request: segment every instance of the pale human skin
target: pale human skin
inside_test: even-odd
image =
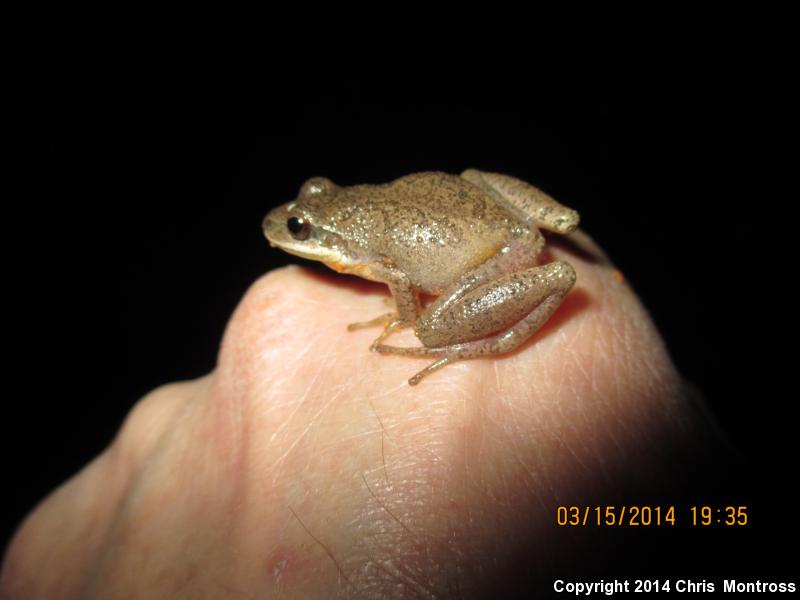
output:
[[[320,261],[335,270],[388,284],[398,310],[369,321],[350,325],[350,330],[384,324],[384,332],[373,342],[371,349],[381,353],[440,357],[408,381],[413,386],[428,374],[457,360],[510,352],[523,343],[547,321],[575,282],[575,271],[568,262],[559,261],[544,265],[537,264],[546,242],[539,229],[565,234],[573,232],[579,223],[578,214],[531,185],[510,176],[468,169],[458,176],[437,172],[411,174],[384,185],[338,186],[326,178],[316,177],[304,182],[296,199],[268,212],[262,227],[270,244],[298,256]],[[382,343],[388,335],[410,325],[424,347],[393,347]],[[426,308],[420,301],[420,292],[440,296]]]
[[[630,287],[580,230],[569,244],[551,244],[552,259],[572,262],[579,282],[551,321],[514,353],[456,363],[414,388],[406,384],[410,363],[422,367],[430,359],[368,353],[369,331],[345,332],[345,325],[385,306],[385,286],[342,275],[319,275],[298,267],[275,270],[252,285],[230,319],[213,372],[197,380],[166,385],[137,403],[110,447],[40,504],[20,527],[4,559],[0,596],[4,599],[71,598],[263,598],[482,597],[499,586],[513,587],[523,571],[555,568],[563,577],[570,574],[582,532],[553,526],[556,505],[615,499],[635,503],[629,482],[637,480],[669,489],[676,470],[671,457],[694,446],[699,425],[656,329]],[[400,342],[414,342],[410,330],[399,333]],[[549,590],[553,579],[547,580],[532,591]]]

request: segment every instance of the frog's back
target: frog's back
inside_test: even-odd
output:
[[[513,236],[526,229],[515,217],[479,188],[457,176],[436,171],[409,175],[384,185],[368,185],[345,188],[336,201],[350,212],[348,220],[352,220],[354,208],[359,221],[372,223],[371,233],[362,233],[363,247],[372,255],[390,258],[400,270],[408,275],[414,284],[424,290],[436,293],[458,280],[460,276],[492,256]]]
[[[435,211],[438,216],[463,219],[469,222],[474,222],[477,227],[493,227],[513,221],[513,217],[481,189],[459,176],[441,172],[422,172],[404,176],[384,186],[390,198],[398,199],[405,204],[423,211]]]

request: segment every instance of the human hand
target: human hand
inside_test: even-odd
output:
[[[215,370],[204,378],[160,387],[138,403],[110,447],[39,506],[17,532],[2,569],[3,598],[157,598],[354,597],[479,596],[547,563],[569,556],[573,546],[553,526],[555,507],[621,493],[644,472],[660,484],[669,485],[667,453],[690,445],[698,426],[662,341],[636,296],[581,232],[574,237],[588,252],[568,253],[561,245],[552,249],[553,259],[567,258],[577,269],[578,283],[551,320],[529,343],[510,355],[455,363],[411,387],[405,382],[431,360],[370,353],[368,347],[378,330],[346,331],[344,326],[386,312],[379,286],[315,274],[295,267],[273,271],[252,285],[229,322]],[[409,331],[391,342],[415,344]]]

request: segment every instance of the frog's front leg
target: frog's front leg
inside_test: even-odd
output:
[[[387,283],[397,306],[397,313],[387,313],[369,321],[353,323],[347,326],[349,331],[380,325],[384,325],[384,330],[372,344],[370,349],[374,350],[387,337],[400,329],[413,325],[422,310],[418,291],[411,283],[407,276],[390,265],[381,262],[369,265],[370,278]]]
[[[418,319],[416,331],[425,348],[401,348],[377,344],[376,352],[396,354],[440,356],[441,358],[413,377],[408,383],[415,385],[426,375],[445,366],[453,361],[509,352],[516,348],[537,331],[548,319],[574,284],[576,277],[573,267],[567,262],[556,262],[511,273],[473,289],[454,302],[447,304],[446,310],[434,311],[435,303]]]

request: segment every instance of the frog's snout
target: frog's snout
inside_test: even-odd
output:
[[[266,215],[262,221],[262,230],[264,235],[272,246],[273,244],[273,240],[280,229],[279,223],[275,220],[275,215],[271,212]]]
[[[274,212],[271,212],[266,215],[262,221],[262,231],[266,239],[271,247],[281,247],[275,242],[281,239],[282,228],[280,223],[275,218]]]

